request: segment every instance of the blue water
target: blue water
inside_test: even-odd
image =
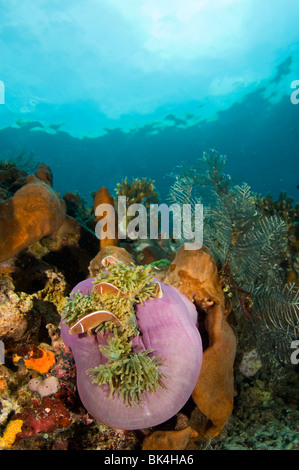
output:
[[[0,4],[0,79],[5,87],[5,103],[0,105],[0,148],[2,154],[15,156],[24,148],[38,160],[50,165],[54,176],[54,188],[62,193],[77,191],[90,203],[90,193],[105,185],[111,192],[124,177],[146,177],[154,179],[162,199],[166,198],[171,180],[168,175],[183,161],[192,163],[211,147],[227,156],[227,171],[235,182],[247,182],[255,192],[277,194],[284,190],[297,201],[299,193],[299,106],[291,102],[292,82],[299,79],[299,34],[298,30],[299,4],[296,0],[252,1],[187,1],[184,9],[180,2],[136,1],[119,2],[93,1],[36,2],[11,0]]]

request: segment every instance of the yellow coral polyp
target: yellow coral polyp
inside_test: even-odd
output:
[[[2,438],[0,438],[0,448],[4,449],[5,448],[9,448],[14,444],[16,437],[17,434],[21,432],[22,428],[23,422],[22,420],[13,420],[8,423],[8,424],[5,430]]]

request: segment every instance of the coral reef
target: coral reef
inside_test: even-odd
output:
[[[160,268],[162,268],[161,260],[164,260],[164,264],[163,268],[167,268],[170,262],[174,257],[176,253],[172,245],[169,245],[168,249],[164,248],[159,241],[153,240],[140,240],[138,244],[136,245],[135,250],[135,256],[139,264],[151,264],[157,261],[160,263]]]
[[[37,169],[35,173],[35,176],[42,181],[48,185],[52,187],[53,183],[53,175],[50,167],[43,163],[41,163]]]
[[[79,193],[75,191],[76,192],[68,192],[63,195],[63,199],[66,204],[67,214],[71,217],[75,219],[84,227],[88,227],[92,229],[96,220],[94,213],[93,207],[88,206],[87,202]]]

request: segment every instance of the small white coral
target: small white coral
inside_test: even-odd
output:
[[[48,396],[58,392],[59,388],[59,380],[54,376],[50,376],[43,380],[41,378],[31,379],[28,384],[28,388],[32,391],[36,391],[42,397]]]

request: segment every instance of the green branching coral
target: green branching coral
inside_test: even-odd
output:
[[[120,290],[116,293],[98,293],[94,291],[87,295],[83,295],[79,292],[73,295],[68,301],[63,316],[63,321],[70,326],[89,313],[102,309],[108,310],[121,322],[120,327],[110,320],[100,324],[96,331],[106,332],[113,335],[108,337],[108,345],[99,347],[101,352],[109,361],[87,371],[88,376],[93,377],[93,381],[99,385],[109,384],[111,395],[118,394],[128,406],[136,406],[141,403],[146,391],[153,393],[160,387],[164,387],[163,380],[164,375],[159,368],[163,365],[163,358],[154,354],[154,350],[148,350],[137,353],[133,353],[132,337],[139,335],[136,322],[135,309],[135,304],[156,297],[157,293],[157,283],[153,282],[154,278],[151,266],[128,266],[122,263],[115,263],[98,274],[94,281],[94,286],[103,283],[111,284]]]
[[[137,353],[131,352],[131,343],[125,343],[117,335],[112,338],[108,338],[108,346],[100,346],[100,350],[105,357],[108,358],[108,362],[97,367],[93,368],[88,371],[88,375],[93,377],[93,382],[99,385],[109,384],[110,390],[110,396],[112,397],[117,393],[123,400],[127,406],[137,406],[143,402],[145,392],[154,393],[159,387],[164,387],[163,378],[165,375],[159,370],[163,360],[160,355],[152,355],[153,350],[147,350]]]
[[[267,335],[267,356],[275,367],[279,364],[289,362],[289,350],[291,341],[299,335],[299,294],[297,286],[286,284],[286,257],[288,238],[288,227],[286,221],[276,213],[269,214],[261,210],[261,204],[246,183],[233,186],[229,176],[224,173],[226,157],[213,150],[208,153],[193,167],[181,167],[170,190],[169,200],[173,203],[189,203],[193,205],[200,202],[204,204],[204,243],[213,253],[218,262],[224,288],[233,303],[234,310],[242,313],[251,320],[252,328],[259,344],[265,343],[265,335]]]

